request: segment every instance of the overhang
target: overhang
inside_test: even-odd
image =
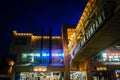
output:
[[[115,43],[119,41],[120,41],[120,10],[119,10],[116,12],[112,15],[111,15],[109,19],[105,21],[105,23],[101,26],[97,32],[95,32],[95,33],[84,45],[78,52],[74,57],[72,61],[75,62],[83,62],[88,59],[93,58],[91,57],[95,56],[101,51],[105,49]]]

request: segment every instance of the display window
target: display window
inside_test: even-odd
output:
[[[64,73],[57,71],[59,72],[21,72],[20,75],[19,79],[17,78],[19,80],[64,80],[64,76],[61,76],[65,74]]]
[[[52,50],[52,64],[64,64],[64,55],[62,50]]]
[[[70,71],[70,80],[87,80],[86,72],[85,71],[79,72],[81,71]]]

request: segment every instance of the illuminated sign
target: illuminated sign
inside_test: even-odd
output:
[[[42,50],[41,54],[40,51],[34,52],[21,52],[21,62],[28,62],[32,63],[37,62],[45,66],[46,65],[51,64],[52,61],[52,64],[63,64],[64,62],[64,54],[62,49],[57,49],[59,50],[52,50],[50,55],[50,51],[48,50]]]
[[[120,62],[103,62],[104,65],[120,65]]]
[[[107,70],[107,67],[97,67],[96,70],[98,71]]]
[[[104,10],[103,8],[102,10],[99,14],[94,20],[94,21],[91,22],[91,23],[85,32],[85,34],[82,39],[80,43],[81,47],[82,46],[88,41],[86,40],[89,40],[92,35],[98,30],[105,21],[108,17],[109,18],[113,11],[115,6],[114,7],[114,3],[110,3],[112,4],[107,4],[104,6]],[[111,7],[110,8],[110,6],[111,6]]]
[[[85,35],[81,41],[80,45],[81,43],[81,46],[85,44],[88,39],[90,39],[90,38],[93,34],[94,33],[95,33],[97,29],[98,31],[98,29],[103,22],[104,22],[106,18],[104,9],[99,15],[97,18],[96,20],[95,18],[95,21],[89,25],[88,29],[86,31]]]
[[[119,62],[120,60],[120,53],[104,53],[100,55],[99,54],[100,58],[101,61],[112,62]]]
[[[34,68],[33,66],[33,71],[47,71],[47,67],[45,66],[35,66]]]
[[[21,57],[22,59],[21,58],[22,62],[34,62],[39,61],[40,57],[40,53],[22,53]]]
[[[50,55],[50,51],[48,50],[42,50],[42,56],[45,56],[43,57],[48,56]]]
[[[64,64],[64,55],[62,50],[52,50],[52,64]]]
[[[48,50],[42,50],[42,64],[44,65],[48,65],[49,63],[50,57],[49,59],[50,55],[50,51]]]

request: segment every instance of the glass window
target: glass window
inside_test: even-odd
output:
[[[64,62],[63,51],[61,50],[52,50],[52,64],[64,64]]]
[[[22,60],[20,61],[25,62],[39,62],[40,58],[40,53],[22,53]]]
[[[42,53],[42,64],[49,64],[49,58],[50,54],[49,50],[43,50]]]
[[[40,55],[41,54],[37,53],[35,54],[34,55],[34,62],[39,62],[40,60]]]
[[[26,53],[22,53],[22,62],[26,62],[27,60],[26,61],[27,57],[27,54]]]

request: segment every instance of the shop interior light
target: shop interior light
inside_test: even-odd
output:
[[[60,54],[54,53],[53,52],[52,56],[63,56],[63,54],[59,53]]]
[[[102,55],[103,57],[107,57],[107,53],[103,53]]]
[[[49,56],[49,53],[43,53],[42,56]]]
[[[33,56],[35,55],[32,53],[26,55]]]
[[[33,71],[47,71],[47,67],[45,66],[35,66],[33,69]]]
[[[38,56],[39,58],[40,54],[39,53],[35,53],[37,54],[34,54],[34,56]]]
[[[23,53],[22,56],[23,57],[27,57],[27,54]]]

